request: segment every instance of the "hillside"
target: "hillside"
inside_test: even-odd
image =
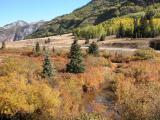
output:
[[[36,23],[32,23],[30,24],[24,21],[16,21],[18,22],[14,22],[6,25],[2,27],[0,27],[0,41],[15,41],[20,40],[36,31],[44,22],[42,21],[40,21]]]
[[[76,10],[69,14],[58,17],[48,22],[47,22],[42,26],[35,32],[31,35],[26,38],[33,38],[51,36],[57,34],[69,32],[75,28],[82,26],[89,25],[96,25],[107,20],[118,16],[122,16],[127,15],[131,13],[136,13],[141,11],[147,6],[160,1],[158,0],[152,0],[154,1],[148,0],[93,0],[86,5]]]

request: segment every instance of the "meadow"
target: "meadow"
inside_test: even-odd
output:
[[[159,81],[160,75],[159,77],[160,55],[151,49],[145,49],[139,50],[132,54],[125,55],[121,52],[117,52],[113,53],[101,50],[98,56],[88,54],[87,50],[82,50],[83,56],[83,60],[85,67],[85,72],[77,74],[66,72],[66,65],[70,59],[68,50],[56,49],[53,51],[49,50],[49,57],[54,67],[54,77],[50,79],[44,78],[41,76],[45,56],[45,52],[41,47],[41,52],[39,55],[35,54],[31,48],[8,48],[0,50],[0,100],[0,118],[10,120],[76,120],[114,120],[119,119],[130,120],[131,117],[134,120],[155,120],[159,119],[159,93],[160,85]]]

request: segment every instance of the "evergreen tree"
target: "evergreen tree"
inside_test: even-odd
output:
[[[146,19],[149,20],[153,19],[155,15],[155,12],[152,10],[148,10],[145,14]]]
[[[140,22],[140,37],[143,38],[144,38],[148,35],[147,30],[148,25],[147,18],[145,17],[141,17]]]
[[[47,54],[46,53],[43,65],[42,77],[45,78],[51,78],[55,75],[54,74],[55,71],[49,58],[49,55]]]
[[[88,53],[96,56],[99,55],[99,49],[97,44],[95,43],[97,42],[92,42],[89,47],[88,49]]]
[[[38,41],[36,44],[35,52],[37,55],[40,54],[40,46]]]
[[[6,44],[4,40],[2,43],[2,45],[1,49],[5,49],[6,48]]]
[[[139,36],[139,32],[138,19],[136,17],[134,20],[134,25],[133,36],[131,37],[135,38],[138,38]]]
[[[120,38],[125,37],[125,31],[124,26],[121,22],[117,33],[117,37]]]
[[[76,40],[75,40],[71,47],[70,54],[70,59],[71,59],[69,64],[67,64],[67,66],[66,71],[72,73],[77,73],[75,74],[79,73],[83,73],[85,69],[84,67],[83,60],[83,56],[81,52],[80,45],[78,45]]]

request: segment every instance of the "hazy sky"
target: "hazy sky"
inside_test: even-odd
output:
[[[0,26],[2,26],[9,23],[14,22],[18,20],[23,20],[29,22],[35,22],[41,20],[48,20],[52,19],[57,16],[72,12],[73,10],[82,6],[89,2],[91,0],[0,0]]]

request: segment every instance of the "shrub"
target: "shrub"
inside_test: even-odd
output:
[[[119,80],[117,91],[119,107],[120,107],[122,111],[120,113],[124,120],[128,120],[132,119],[133,120],[156,120],[160,119],[160,113],[159,115],[160,107],[159,103],[160,101],[160,95],[158,91],[160,90],[159,83],[155,83],[139,84],[133,84],[132,81],[124,79],[120,82]]]
[[[43,46],[43,52],[46,52],[46,46]]]
[[[41,53],[39,42],[37,42],[35,48],[36,49],[32,49],[35,51],[33,51],[36,56],[39,56]]]
[[[99,55],[99,50],[98,45],[94,42],[92,42],[89,47],[88,49],[88,53],[92,55],[97,56]]]
[[[116,81],[116,94],[118,98],[117,100],[117,104],[120,110],[120,114],[124,120],[159,120],[160,118],[160,113],[159,115],[160,107],[159,103],[160,101],[160,92],[159,94],[160,87],[159,76],[160,78],[159,71],[159,62],[147,61],[135,61],[137,62],[132,62],[126,65],[122,68],[123,72],[117,74],[114,78]]]
[[[53,45],[52,50],[53,54],[55,51],[55,47]]]
[[[2,43],[2,47],[1,48],[2,50],[6,48],[6,44],[4,40]]]
[[[90,43],[89,39],[86,39],[85,42],[85,44],[89,44]]]
[[[155,58],[155,54],[156,55],[154,50],[150,48],[148,49],[141,49],[136,51],[134,56],[138,59],[142,60],[153,59]]]
[[[48,85],[44,82],[39,81],[35,74],[36,70],[38,69],[34,66],[36,66],[33,61],[30,61],[25,59],[11,58],[7,58],[0,67],[1,71],[0,78],[0,106],[1,110],[0,111],[0,115],[8,116],[9,118],[19,113],[22,115],[25,114],[32,114],[36,112],[36,111],[40,111],[42,115],[43,113],[47,116],[51,115],[54,116],[55,114],[56,109],[58,109],[60,104],[59,93],[59,92],[54,90]],[[30,83],[29,80],[33,80]],[[14,120],[17,120],[21,118],[18,118]],[[2,120],[1,116],[0,117]],[[23,116],[18,116],[21,117]]]
[[[107,67],[111,66],[111,63],[108,61],[110,60],[108,60],[103,57],[97,57],[90,55],[88,57],[87,55],[86,61],[88,65],[97,67],[100,66],[109,66]]]

